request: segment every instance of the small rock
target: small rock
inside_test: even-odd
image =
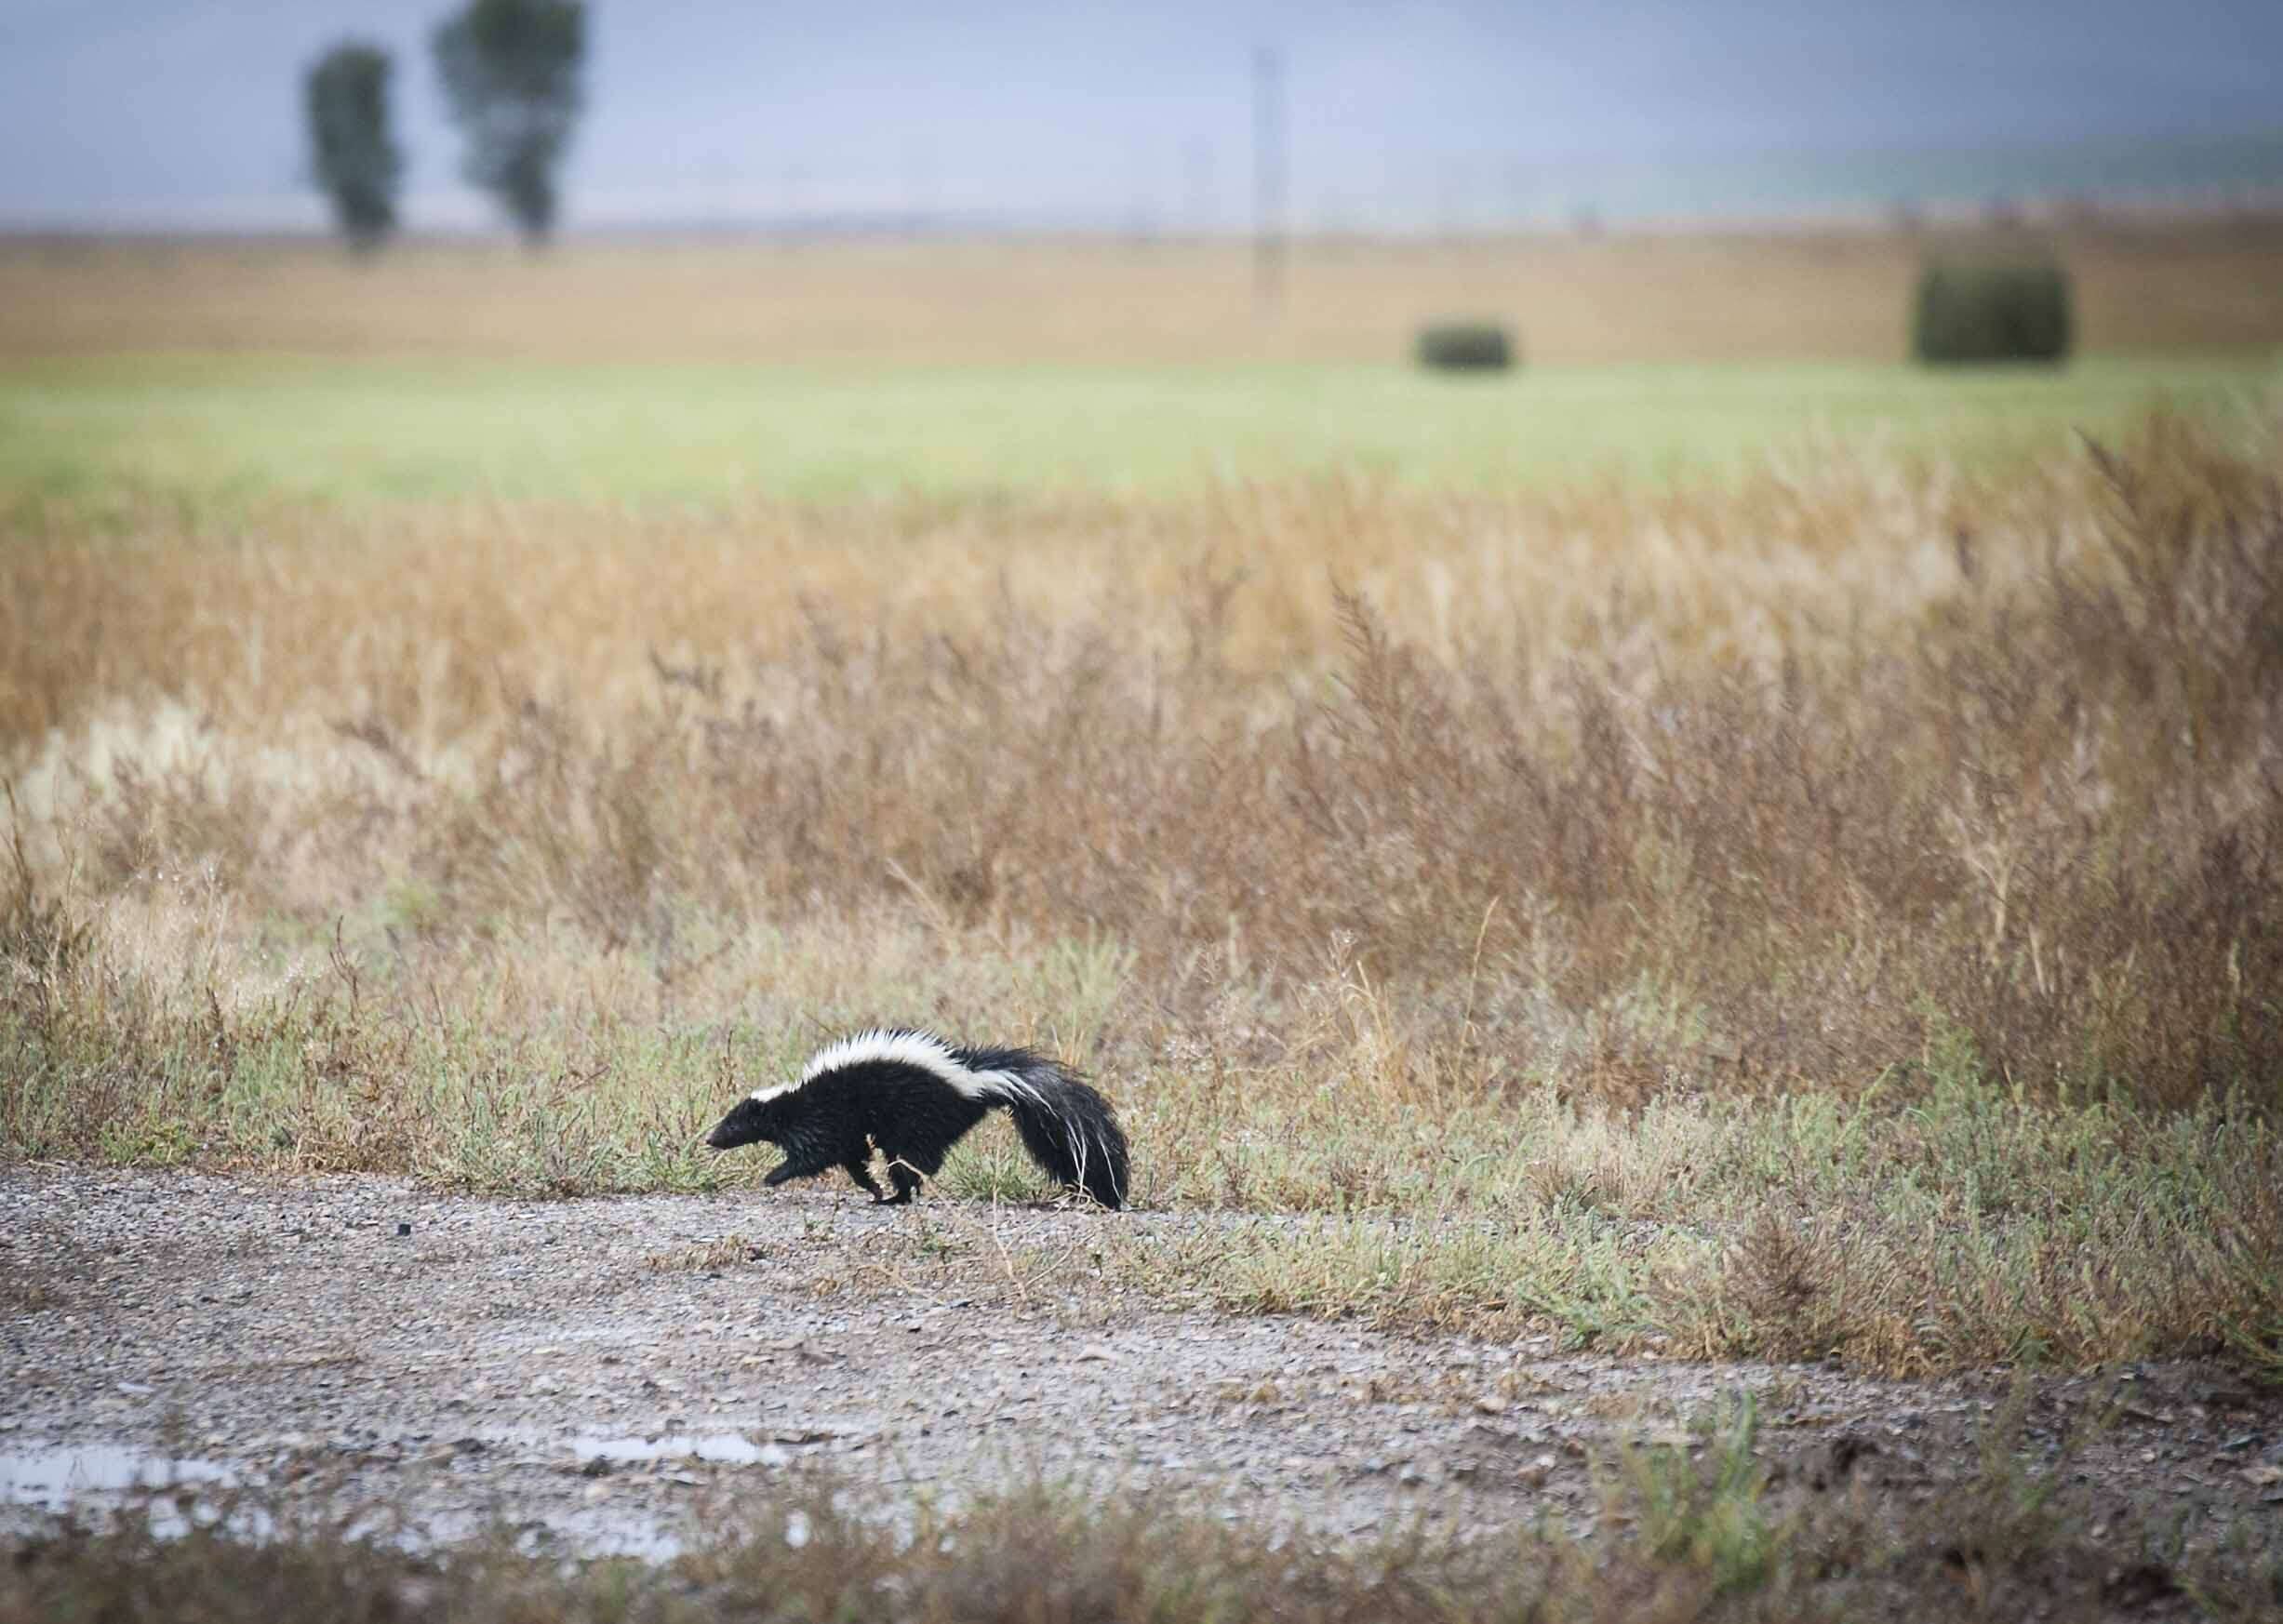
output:
[[[2102,1597],[2113,1606],[2129,1609],[2144,1608],[2180,1594],[2180,1589],[2167,1567],[2156,1562],[2143,1562],[2110,1572],[2102,1588]]]
[[[1822,1489],[1836,1486],[1846,1482],[1861,1460],[1880,1453],[1877,1444],[1853,1434],[1842,1434],[1832,1442],[1824,1468],[1815,1472],[1810,1480],[1816,1488]]]

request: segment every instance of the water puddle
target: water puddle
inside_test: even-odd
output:
[[[738,1433],[701,1434],[668,1434],[650,1439],[582,1437],[571,1440],[572,1449],[581,1462],[601,1460],[614,1465],[684,1460],[729,1465],[781,1466],[790,1463],[792,1453],[778,1444],[756,1444]]]
[[[0,1453],[0,1529],[68,1512],[105,1522],[123,1511],[142,1518],[158,1537],[177,1538],[197,1527],[220,1527],[257,1542],[275,1537],[278,1524],[261,1470],[101,1442]],[[645,1515],[627,1516],[598,1506],[542,1509],[519,1540],[529,1551],[635,1557],[652,1563],[671,1561],[688,1549],[681,1533]],[[593,1474],[645,1464],[774,1468],[791,1464],[795,1452],[774,1441],[759,1442],[739,1433],[666,1433],[656,1437],[574,1436],[568,1444],[579,1463],[602,1463]],[[477,1536],[488,1526],[482,1519],[457,1509],[410,1526],[383,1514],[350,1523],[347,1532],[414,1551]],[[810,1535],[806,1515],[794,1512],[786,1528],[787,1543],[798,1548]],[[675,1481],[696,1484],[698,1477],[676,1475]]]
[[[193,1486],[229,1487],[237,1481],[231,1472],[210,1460],[163,1456],[113,1444],[96,1444],[18,1453],[0,1452],[0,1502],[60,1512],[80,1497],[112,1498]]]

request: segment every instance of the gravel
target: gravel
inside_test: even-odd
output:
[[[1796,1484],[1871,1471],[1919,1498],[1976,1470],[1975,1432],[2006,1399],[2004,1373],[1921,1384],[1873,1380],[1829,1368],[1559,1356],[1545,1337],[1509,1346],[1166,1306],[1123,1291],[1082,1260],[1114,1228],[1192,1230],[1220,1218],[979,1206],[942,1199],[888,1211],[824,1183],[768,1193],[527,1202],[446,1195],[394,1178],[266,1179],[21,1165],[0,1169],[0,1505],[103,1504],[140,1480],[246,1484],[444,1538],[498,1522],[572,1549],[668,1552],[738,1489],[822,1464],[885,1508],[1044,1473],[1101,1487],[1179,1492],[1225,1511],[1340,1536],[1402,1523],[1473,1535],[1542,1517],[1585,1533],[1600,1514],[1590,1462],[1629,1441],[1688,1442],[1688,1426],[1745,1391],[1756,1397],[1763,1451]],[[2220,1366],[2171,1364],[2036,1381],[2020,1443],[2034,1463],[2104,1404],[2112,1418],[2067,1469],[2092,1518],[2180,1516],[2195,1538],[2283,1510],[2283,1397]]]

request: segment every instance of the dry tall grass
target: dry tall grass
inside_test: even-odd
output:
[[[1985,480],[1843,453],[1712,494],[1441,499],[1357,483],[1222,490],[1197,502],[978,502],[682,518],[521,509],[146,516],[116,534],[56,512],[0,548],[0,726],[18,841],[0,920],[7,1035],[23,1081],[0,1105],[0,1139],[19,1150],[403,1168],[476,1186],[568,1191],[717,1182],[688,1140],[723,1096],[784,1066],[821,1026],[887,1018],[1046,1044],[1101,1070],[1134,1125],[1143,1200],[1349,1216],[1127,1263],[1235,1304],[1497,1327],[1548,1318],[1582,1339],[1721,1352],[1841,1353],[1889,1370],[2200,1348],[2283,1369],[2283,452],[2158,417],[2127,444]],[[1011,1188],[986,1151],[955,1182],[972,1194]]]
[[[1728,1083],[1860,1088],[1956,1028],[2005,1079],[2182,1103],[2233,1085],[2272,1101],[2283,1068],[2277,891],[2283,553],[2273,464],[2161,419],[2115,458],[2098,451],[1993,488],[1843,459],[1722,497],[1434,500],[1356,485],[1228,491],[1196,506],[902,509],[682,522],[512,511],[340,520],[305,535],[286,513],[226,535],[161,513],[128,537],[24,536],[0,556],[7,625],[0,720],[38,849],[106,913],[193,869],[241,911],[313,926],[415,890],[422,936],[463,952],[543,926],[665,964],[690,933],[896,916],[953,932],[1115,940],[1160,1010],[1197,1010],[1234,981],[1275,991],[1342,977],[1390,997],[1411,1065],[1493,1080],[1559,1051],[1589,1086],[1642,1098],[1719,1059]]]
[[[1902,358],[1912,285],[1928,253],[2016,253],[2050,244],[2076,275],[2081,346],[2098,352],[2283,344],[2283,221],[2256,220],[2131,223],[2076,222],[2047,234],[1867,232],[1527,238],[1469,243],[1312,243],[1298,251],[1288,302],[1273,322],[1260,320],[1243,245],[1066,241],[575,246],[541,262],[493,246],[408,246],[376,265],[353,264],[324,244],[0,243],[0,357],[184,350],[602,360],[1222,363],[1238,356],[1387,362],[1404,356],[1422,321],[1469,313],[1509,322],[1535,362]]]

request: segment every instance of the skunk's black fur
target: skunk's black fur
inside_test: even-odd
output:
[[[841,1167],[879,1203],[909,1203],[923,1176],[934,1177],[951,1148],[996,1106],[1009,1110],[1027,1151],[1052,1178],[1110,1209],[1123,1206],[1128,1184],[1128,1144],[1108,1101],[1089,1085],[1052,1061],[1021,1048],[957,1048],[930,1033],[898,1028],[862,1032],[819,1050],[794,1085],[757,1090],[732,1109],[708,1135],[708,1145],[722,1151],[763,1140],[778,1145],[786,1158],[764,1181],[772,1186]],[[895,1195],[884,1195],[868,1168],[874,1146],[888,1158]]]

